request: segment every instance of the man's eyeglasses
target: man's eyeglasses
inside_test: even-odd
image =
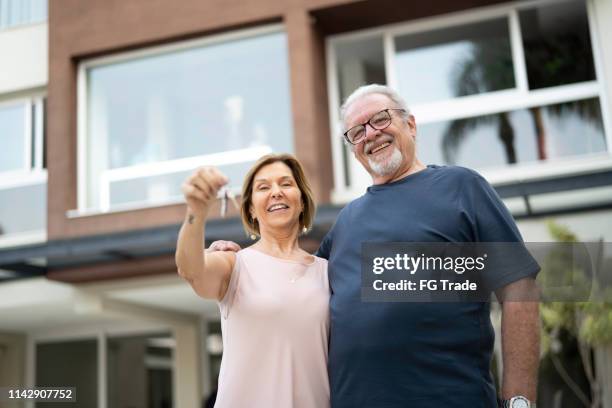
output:
[[[405,112],[405,110],[400,108],[388,108],[373,115],[367,122],[353,127],[346,131],[344,134],[345,139],[351,144],[355,145],[361,142],[366,137],[366,125],[370,125],[373,129],[382,130],[386,128],[390,125],[392,120],[390,111],[400,111]]]

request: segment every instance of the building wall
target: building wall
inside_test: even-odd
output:
[[[0,95],[8,94],[23,90],[45,86],[47,82],[48,60],[47,34],[49,26],[45,23],[14,27],[0,31],[0,55],[4,56],[0,61]]]
[[[57,3],[51,2],[49,14],[50,30],[50,65],[48,141],[49,182],[48,223],[48,235],[50,239],[133,229],[180,222],[184,214],[183,205],[166,206],[139,211],[66,219],[66,211],[76,208],[77,163],[76,128],[76,67],[80,59],[91,56],[183,39],[202,36],[246,26],[284,20],[289,44],[289,56],[291,68],[291,87],[295,148],[310,176],[315,194],[320,202],[328,202],[331,188],[331,160],[327,127],[327,113],[325,83],[322,79],[324,68],[322,39],[311,24],[306,8],[297,4],[268,1],[243,2],[199,1],[184,1],[178,8],[176,2],[168,1],[149,2],[139,0],[127,2],[94,1],[87,4],[77,1]]]
[[[190,38],[194,38],[272,22],[283,22],[288,40],[294,143],[296,154],[304,165],[319,203],[329,203],[332,186],[332,169],[325,71],[324,41],[326,34],[495,3],[491,0],[445,1],[407,7],[405,2],[396,0],[374,1],[318,0],[295,0],[283,2],[267,0],[244,1],[240,0],[225,1],[217,0],[202,1],[188,0],[178,3],[168,0],[158,1],[132,0],[127,2],[95,0],[85,4],[77,0],[68,0],[61,2],[51,2],[49,11],[50,39],[48,125],[48,161],[49,165],[48,238],[54,239],[135,229],[181,222],[184,212],[184,205],[170,205],[133,211],[116,212],[99,215],[66,217],[66,212],[77,208],[77,88],[76,81],[78,63],[87,58]]]

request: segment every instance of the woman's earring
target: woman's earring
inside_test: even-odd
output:
[[[308,232],[308,229],[305,225],[302,229],[302,233],[305,234]]]
[[[256,240],[257,238],[258,237],[254,234],[251,234],[250,236],[251,240]]]

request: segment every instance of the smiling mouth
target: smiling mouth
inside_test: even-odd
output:
[[[284,210],[289,208],[289,206],[285,204],[275,204],[267,208],[267,211],[270,212],[274,212]]]
[[[385,142],[380,145],[376,147],[369,152],[369,155],[373,155],[380,151],[381,151],[391,145],[391,142]]]

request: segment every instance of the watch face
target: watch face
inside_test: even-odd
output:
[[[511,399],[511,401],[510,408],[529,408],[529,402],[523,397],[515,397]]]

